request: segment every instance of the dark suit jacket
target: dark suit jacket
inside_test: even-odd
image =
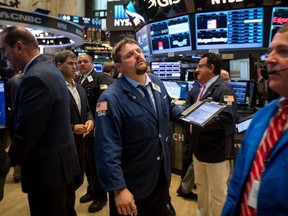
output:
[[[90,108],[93,115],[95,118],[96,104],[98,99],[105,89],[101,89],[100,86],[103,85],[110,85],[110,82],[106,79],[105,78],[103,73],[97,73],[94,69],[84,81],[83,80],[82,86],[86,91],[89,103]],[[92,79],[88,79],[88,78],[90,75]]]
[[[50,191],[54,191],[72,181],[75,176],[80,172],[79,167],[78,157],[73,136],[71,129],[69,95],[65,81],[61,73],[50,60],[41,54],[34,59],[29,65],[24,75],[17,94],[15,106],[15,128],[13,140],[9,154],[13,164],[20,164],[22,168],[22,188],[23,192],[29,192],[42,190]]]
[[[233,104],[227,106],[217,117],[213,118],[209,124],[203,128],[198,127],[193,125],[193,130],[191,138],[193,149],[194,154],[197,159],[203,162],[212,163],[216,163],[221,162],[227,159],[226,150],[227,145],[228,147],[227,141],[231,141],[231,134],[227,134],[227,130],[235,124],[235,120],[236,118],[235,114],[236,106],[236,102],[231,103]],[[205,99],[211,98],[214,102],[226,103],[224,100],[224,96],[227,95],[233,96],[234,93],[231,87],[219,76],[218,79],[211,85],[200,99],[201,101]],[[231,143],[228,144],[231,145]]]
[[[75,83],[78,92],[81,100],[81,114],[79,111],[75,100],[73,96],[69,90],[70,100],[70,110],[71,126],[73,130],[73,128],[75,124],[85,124],[86,120],[90,120],[94,121],[94,119],[92,113],[91,113],[87,97],[85,89],[79,84]],[[76,143],[79,159],[84,157],[85,151],[85,139],[84,139],[82,134],[74,134],[74,138]]]

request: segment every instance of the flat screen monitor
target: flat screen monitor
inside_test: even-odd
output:
[[[163,81],[163,83],[170,97],[174,99],[182,100],[186,100],[186,94],[188,90],[188,83],[186,82],[168,81]]]
[[[120,1],[110,2],[108,0],[107,5],[107,21],[106,26],[107,24],[107,29],[109,29],[109,31],[133,31],[134,29],[127,14],[126,13],[123,5],[124,5],[125,2],[124,1]]]
[[[162,80],[180,80],[181,72],[181,63],[179,62],[152,62],[151,65],[151,69],[154,75],[158,77]]]
[[[229,67],[231,80],[236,81],[241,80],[245,80],[249,81],[250,79],[250,59],[248,58],[245,58],[241,59],[237,59],[229,60]]]
[[[93,63],[94,67],[94,70],[97,72],[102,72],[102,70],[104,62],[95,62]]]
[[[195,16],[196,50],[223,49],[259,48],[263,47],[263,28],[264,8],[249,8],[247,9],[242,9],[212,12],[196,13]]]
[[[8,113],[7,106],[8,106],[7,102],[6,98],[7,100],[6,84],[6,80],[0,78],[0,128],[2,128],[6,127],[7,123],[7,117]]]
[[[273,7],[272,10],[271,25],[270,30],[269,43],[271,43],[273,37],[277,31],[284,23],[288,22],[288,7]]]
[[[189,15],[184,15],[186,16],[177,17],[170,19],[162,21],[149,24],[150,30],[150,38],[151,44],[152,54],[159,54],[173,52],[177,52],[188,51],[192,49],[190,26]]]
[[[141,48],[144,55],[149,56],[150,56],[151,52],[150,45],[150,34],[149,27],[148,25],[144,25],[140,30],[136,32],[136,39],[140,48]]]
[[[248,82],[241,82],[233,81],[229,83],[231,84],[230,85],[233,89],[236,95],[236,102],[239,104],[246,104],[247,102],[248,86],[249,85]]]

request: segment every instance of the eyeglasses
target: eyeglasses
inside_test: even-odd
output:
[[[200,69],[204,67],[204,66],[208,66],[207,67],[211,65],[209,64],[200,64],[196,67]]]

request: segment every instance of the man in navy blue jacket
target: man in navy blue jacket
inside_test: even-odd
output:
[[[110,216],[126,214],[150,215],[167,216],[168,214],[166,206],[171,175],[170,160],[169,143],[170,120],[176,121],[179,119],[182,109],[174,104],[168,94],[162,82],[153,75],[146,74],[147,68],[146,60],[140,48],[135,40],[130,38],[125,38],[116,45],[112,52],[112,56],[118,71],[124,75],[116,81],[100,96],[96,109],[96,122],[95,159],[100,180],[105,190],[109,192],[110,208]]]
[[[66,184],[70,183],[79,172],[79,165],[77,152],[71,128],[70,119],[70,108],[68,91],[63,76],[51,61],[46,57],[40,53],[37,42],[33,34],[26,28],[17,26],[13,26],[4,29],[0,34],[0,46],[3,57],[8,59],[12,64],[14,68],[19,68],[23,73],[23,78],[18,90],[15,105],[14,118],[15,116],[15,126],[13,140],[9,152],[12,165],[18,164],[21,165],[22,191],[28,194],[28,198],[31,215],[45,215],[49,216],[63,215],[67,215],[66,208]]]

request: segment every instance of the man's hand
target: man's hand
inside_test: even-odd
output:
[[[115,191],[114,192],[114,196],[115,204],[117,208],[119,214],[128,215],[137,215],[137,207],[135,204],[134,198],[130,191],[127,188],[119,190]]]

